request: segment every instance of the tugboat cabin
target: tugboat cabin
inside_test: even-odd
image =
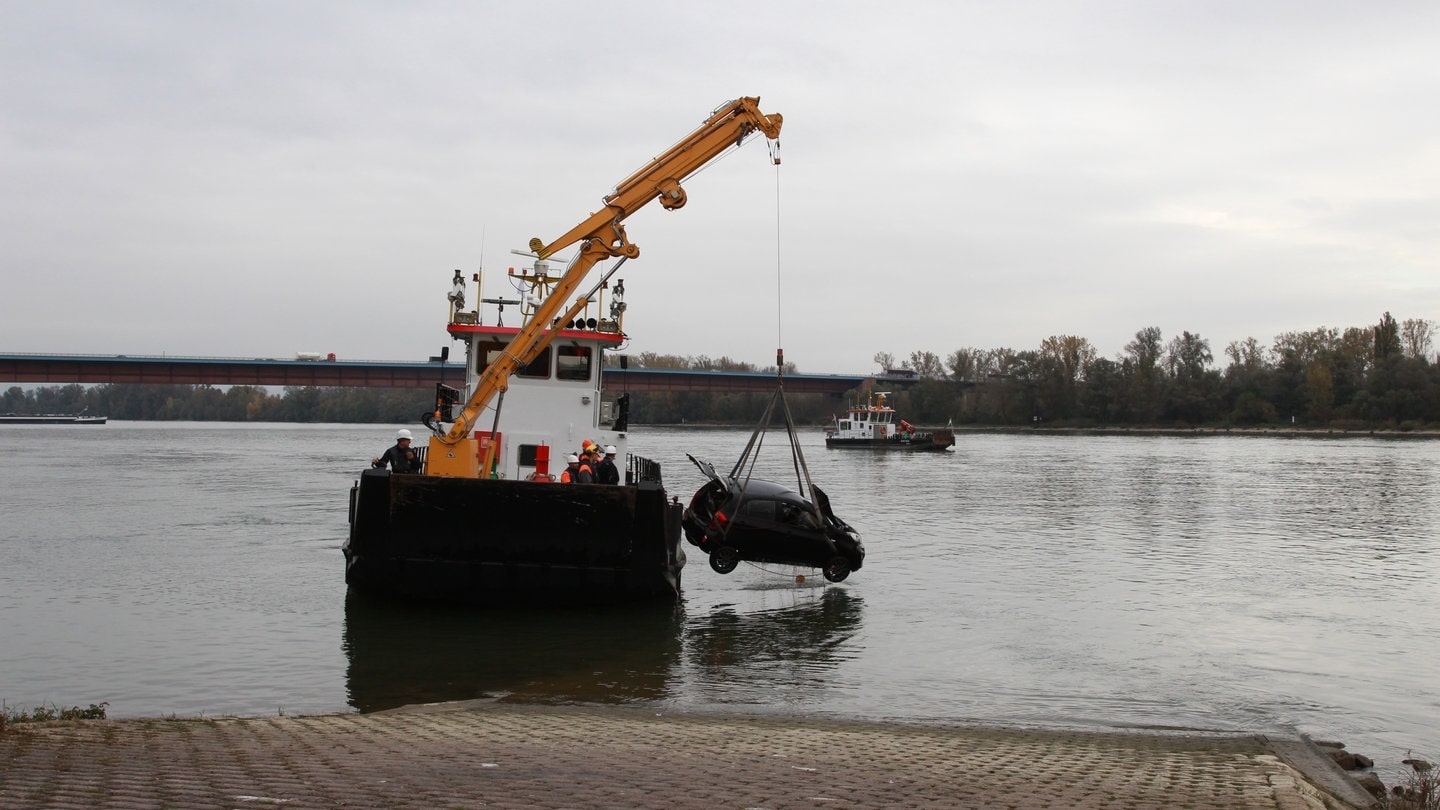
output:
[[[494,420],[503,408],[502,429],[495,434],[482,416],[474,432],[481,456],[489,443],[495,442],[495,459],[489,476],[517,480],[552,480],[565,468],[564,456],[578,450],[587,438],[600,446],[616,445],[618,459],[627,459],[628,399],[602,391],[601,374],[606,353],[620,348],[626,340],[618,320],[587,317],[583,314],[559,328],[552,341],[530,362],[516,369],[489,417]],[[479,323],[479,311],[455,312],[447,328],[452,338],[465,343],[467,388],[504,355],[520,328]],[[541,284],[546,278],[545,262],[537,262],[535,276],[522,272],[516,279]],[[618,286],[612,304],[617,316],[623,311],[623,284]],[[440,421],[449,421],[447,403],[437,402]],[[521,302],[489,298],[486,303],[504,304]]]
[[[879,439],[886,439],[895,434],[896,418],[896,411],[886,404],[891,392],[875,392],[865,404],[857,403],[849,408],[845,418],[837,420],[837,435],[848,438]]]

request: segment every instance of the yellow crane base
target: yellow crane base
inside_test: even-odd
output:
[[[473,436],[464,438],[453,444],[445,444],[439,436],[431,436],[425,460],[425,470],[427,474],[448,477],[479,478],[479,444]]]

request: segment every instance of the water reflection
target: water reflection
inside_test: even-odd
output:
[[[720,703],[805,703],[818,701],[820,694],[836,687],[838,667],[859,655],[853,642],[860,629],[864,600],[842,587],[790,591],[796,602],[782,608],[747,611],[732,603],[723,603],[687,621],[684,640],[685,659],[695,686],[702,686],[709,701]]]
[[[484,611],[397,603],[348,594],[342,645],[347,658],[347,702],[358,711],[370,712],[412,704],[487,698],[524,703],[688,703],[686,695],[703,693],[707,702],[773,704],[777,694],[788,695],[784,702],[807,702],[833,686],[833,670],[856,654],[847,644],[858,630],[864,602],[841,588],[816,588],[790,592],[795,602],[777,609],[762,605],[749,611],[730,601],[687,618],[685,606],[647,605],[601,611],[535,610]]]
[[[539,703],[624,703],[660,700],[667,694],[679,655],[683,613],[672,605],[649,605],[602,611],[560,610],[488,611],[392,603],[349,593],[346,600],[343,646],[347,659],[348,703],[364,713],[411,704],[486,698]]]

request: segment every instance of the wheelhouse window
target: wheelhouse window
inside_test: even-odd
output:
[[[490,341],[477,344],[475,354],[475,374],[481,374],[494,362],[499,359],[504,350],[504,343]]]
[[[593,354],[592,347],[582,346],[558,346],[556,354],[557,361],[556,378],[564,380],[590,381],[593,362]]]
[[[551,347],[546,347],[533,361],[522,368],[517,372],[518,376],[530,378],[549,378],[551,365]]]
[[[476,374],[481,374],[492,364],[501,358],[505,350],[506,344],[495,341],[491,341],[480,344],[476,353]],[[516,371],[516,376],[544,379],[550,377],[551,349],[548,347],[530,363]]]

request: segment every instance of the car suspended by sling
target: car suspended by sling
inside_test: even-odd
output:
[[[773,481],[720,475],[710,463],[689,457],[710,480],[696,492],[681,519],[687,540],[707,553],[712,570],[727,575],[743,561],[821,568],[826,580],[838,583],[863,566],[865,552],[859,532],[833,513],[829,499],[821,489],[811,485],[812,501],[787,486]]]
[[[719,475],[711,464],[686,455],[710,481],[697,491],[682,515],[681,524],[687,540],[707,553],[712,570],[727,575],[742,561],[747,561],[820,568],[828,581],[840,582],[862,566],[866,554],[858,531],[834,514],[828,497],[810,478],[794,423],[784,396],[784,352],[777,350],[777,387],[761,421],[729,475]],[[783,416],[798,484],[794,489],[776,481],[754,478],[752,473],[777,404]],[[811,498],[803,496],[808,485]]]

